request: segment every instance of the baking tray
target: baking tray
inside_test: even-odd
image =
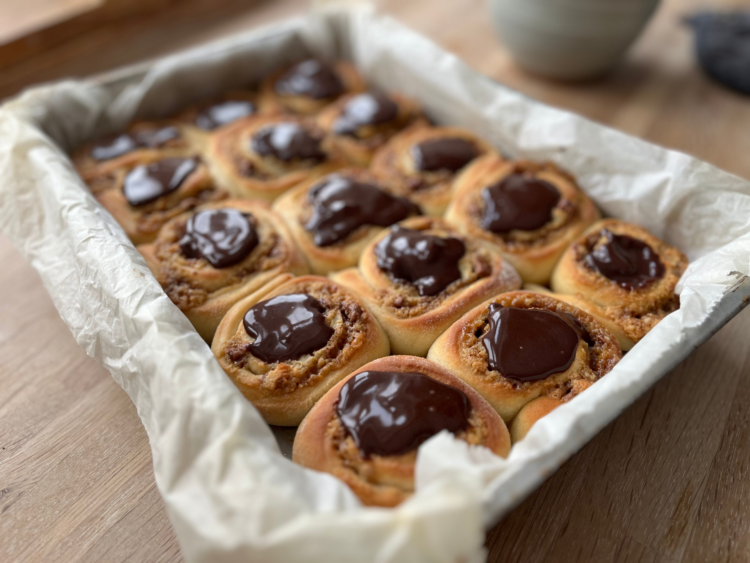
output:
[[[627,406],[741,310],[750,301],[750,183],[685,155],[664,149],[534,101],[480,75],[426,39],[368,8],[317,10],[306,16],[85,81],[65,81],[32,89],[4,105],[0,112],[0,227],[39,272],[64,321],[86,352],[103,364],[134,401],[151,441],[156,480],[186,558],[193,561],[261,560],[266,561],[477,561],[483,559],[483,531],[521,500]],[[273,434],[225,376],[200,337],[162,291],[121,229],[90,195],[65,154],[86,140],[124,127],[131,119],[166,116],[195,100],[255,83],[271,70],[309,54],[352,59],[373,86],[401,91],[421,101],[436,123],[465,126],[492,143],[507,156],[552,161],[573,173],[605,214],[638,223],[685,251],[692,263],[680,283],[681,308],[661,322],[601,381],[536,424],[505,461],[442,432],[421,446],[416,471],[417,495],[396,509],[365,508],[336,478],[297,467],[281,454]],[[289,431],[279,433],[280,443],[289,443]]]

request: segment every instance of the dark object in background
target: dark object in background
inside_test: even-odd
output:
[[[726,86],[750,96],[750,11],[724,13],[706,12],[697,13],[686,20],[695,30],[696,53],[699,61],[706,73]]]

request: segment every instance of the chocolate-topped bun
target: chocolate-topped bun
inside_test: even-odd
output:
[[[351,63],[344,61],[328,61],[316,58],[303,60],[270,75],[262,83],[260,89],[260,104],[264,112],[273,113],[288,113],[306,115],[316,114],[326,106],[344,95],[365,91],[365,82]]]
[[[454,127],[433,127],[417,124],[396,135],[374,154],[370,169],[382,181],[392,187],[395,192],[416,202],[423,210],[426,215],[442,216],[452,196],[454,183],[457,175],[478,158],[488,154],[497,155],[490,145],[467,130]]]
[[[142,157],[135,163],[110,170],[89,180],[89,187],[100,204],[107,209],[121,226],[134,244],[141,244],[153,241],[164,224],[171,219],[200,205],[225,198],[227,193],[216,189],[206,167],[198,156],[177,157],[171,156],[162,158],[152,155]]]
[[[177,118],[183,125],[186,134],[196,146],[204,147],[212,133],[240,119],[259,113],[260,109],[257,96],[254,92],[246,91],[230,91],[220,96],[199,102],[189,107],[179,114]]]
[[[520,288],[521,280],[513,267],[490,245],[465,237],[442,220],[431,217],[413,217],[397,224],[376,236],[363,251],[357,268],[351,268],[332,274],[333,279],[356,290],[368,303],[388,335],[394,353],[424,356],[435,339],[465,312],[493,295]]]
[[[576,396],[609,372],[623,355],[616,338],[592,316],[568,303],[540,293],[516,291],[497,296],[469,311],[435,341],[426,357],[454,373],[482,395],[506,422],[515,421],[510,431],[514,441],[521,438],[540,416]]]
[[[509,432],[501,418],[479,394],[450,372],[427,360],[412,356],[390,356],[373,361],[357,370],[340,382],[321,399],[304,419],[297,432],[293,448],[293,461],[309,468],[330,473],[345,482],[365,505],[393,507],[406,500],[414,491],[414,470],[418,447],[438,432],[447,431],[470,444],[484,446],[497,455],[506,457],[510,449]]]
[[[385,93],[374,91],[368,91],[344,96],[321,111],[317,118],[318,124],[332,136],[333,140],[351,163],[361,166],[368,166],[375,151],[381,147],[398,132],[414,124],[428,125],[422,113],[420,106],[412,100],[398,93]]]
[[[277,215],[261,202],[234,199],[211,203],[176,217],[164,225],[155,241],[138,247],[152,272],[170,298],[188,318],[202,337],[210,344],[217,326],[231,306],[283,273],[302,275],[308,272],[304,258],[295,246],[289,231]]]
[[[387,185],[380,183],[367,170],[360,168],[346,168],[322,177],[306,180],[274,202],[274,210],[283,217],[308,262],[313,273],[325,274],[356,265],[363,250],[373,238],[385,228],[409,217],[420,213],[419,207],[407,199],[393,194]]]
[[[74,165],[78,173],[87,183],[118,168],[133,166],[143,162],[148,162],[161,158],[173,156],[189,156],[194,152],[194,148],[185,134],[184,127],[177,121],[169,120],[159,121],[139,121],[132,124],[124,131],[105,135],[78,148],[71,156]]]
[[[344,166],[347,161],[322,130],[310,120],[292,116],[274,115],[255,115],[239,119],[212,134],[208,142],[207,159],[210,169],[218,184],[237,197],[246,197],[270,202],[289,189],[302,181],[329,173]]]
[[[446,220],[457,227],[465,235],[482,239],[496,246],[526,282],[542,284],[548,283],[555,265],[564,251],[576,237],[599,218],[599,213],[592,201],[580,190],[571,176],[550,163],[541,164],[525,161],[507,162],[496,156],[487,156],[476,161],[463,172],[456,181],[454,197],[446,213]]]
[[[576,239],[564,254],[553,273],[551,285],[553,291],[596,317],[614,333],[624,350],[628,350],[651,330],[665,316],[679,308],[679,296],[675,294],[675,288],[689,261],[678,249],[663,242],[641,227],[615,219],[606,219],[596,223]]]
[[[327,278],[314,276],[293,277],[283,274],[258,291],[236,303],[223,318],[213,340],[212,351],[226,373],[249,401],[254,405],[270,425],[297,426],[316,402],[341,379],[364,364],[389,353],[388,339],[363,300],[354,293]]]

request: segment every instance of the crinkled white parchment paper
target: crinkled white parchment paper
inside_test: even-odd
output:
[[[323,12],[195,49],[148,65],[119,71],[94,82],[67,81],[29,91],[0,110],[0,227],[38,270],[61,315],[80,344],[112,373],[134,402],[150,438],[157,484],[164,498],[187,561],[358,562],[481,561],[484,528],[507,511],[653,383],[728,320],[750,296],[750,184],[685,155],[662,149],[530,100],[479,75],[452,56],[389,19],[366,9],[348,12]],[[194,100],[253,83],[270,70],[308,53],[352,58],[373,86],[405,92],[421,100],[437,123],[464,125],[492,142],[508,155],[553,161],[572,172],[605,213],[640,223],[687,253],[692,263],[681,283],[681,309],[664,320],[608,375],[580,397],[541,420],[505,461],[441,433],[421,447],[417,468],[417,495],[395,510],[364,509],[346,487],[331,476],[302,469],[283,457],[269,428],[225,376],[206,345],[156,283],[137,252],[111,217],[96,203],[74,171],[65,153],[91,137],[124,127],[132,118],[163,116]]]

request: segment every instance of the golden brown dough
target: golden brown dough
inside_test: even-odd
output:
[[[191,143],[183,125],[177,120],[166,119],[154,121],[135,121],[125,131],[107,135],[83,145],[72,154],[71,158],[78,173],[87,183],[94,179],[108,174],[119,168],[129,168],[144,162],[148,162],[167,157],[185,157],[195,153],[196,147]]]
[[[377,245],[393,232],[396,227],[386,230],[375,238],[363,252],[357,269],[353,268],[332,274],[331,278],[353,289],[366,300],[388,335],[394,353],[424,356],[436,338],[468,310],[494,295],[519,288],[521,283],[520,277],[510,264],[490,245],[463,236],[441,219],[430,217],[416,217],[400,222],[397,227],[444,239],[457,239],[463,243],[465,251],[457,263],[459,277],[438,293],[431,295],[422,295],[414,284],[394,278],[378,266]]]
[[[326,278],[314,276],[294,277],[283,275],[276,278],[266,287],[236,303],[221,321],[213,340],[212,351],[226,373],[249,401],[254,405],[269,424],[288,426],[297,426],[316,402],[341,379],[368,362],[388,354],[389,347],[386,335],[364,302],[356,294]],[[311,296],[321,304],[325,324],[332,334],[324,345],[298,358],[275,362],[267,362],[254,355],[253,346],[254,340],[246,330],[243,319],[252,307],[268,303],[271,299],[291,295]]]
[[[137,247],[152,272],[170,298],[188,318],[202,337],[210,344],[220,320],[236,302],[255,292],[282,273],[301,275],[308,273],[306,262],[294,244],[290,233],[278,216],[269,209],[266,203],[244,200],[225,200],[205,205],[172,219],[162,229],[155,242]],[[213,210],[236,210],[247,217],[257,242],[244,248],[231,263],[213,265],[208,258],[194,252],[182,250],[182,243],[189,244],[193,242],[186,235],[187,222],[198,213]]]
[[[474,308],[455,323],[435,341],[426,357],[451,371],[479,392],[495,409],[506,422],[512,421],[523,407],[539,397],[548,397],[557,401],[566,401],[583,391],[609,372],[623,355],[615,337],[590,315],[571,305],[547,295],[530,292],[514,291],[497,296]],[[557,322],[566,322],[577,335],[571,350],[572,356],[568,365],[561,364],[559,370],[532,376],[522,375],[510,377],[494,369],[489,351],[495,345],[485,340],[493,338],[494,327],[489,319],[503,309],[516,313],[521,310],[554,312]],[[524,342],[500,341],[494,352],[497,362],[514,370],[518,364],[533,369],[542,369],[547,360],[562,357],[557,349],[562,339],[552,328],[536,328]],[[534,413],[540,414],[549,412],[541,407],[529,411],[519,423],[518,434],[525,434],[538,417]],[[522,326],[507,320],[505,327],[511,336],[523,333]],[[555,348],[555,355],[546,355],[545,351]]]
[[[338,181],[362,183],[376,187],[389,195],[394,195],[388,185],[380,183],[369,171],[361,168],[346,168],[322,177],[308,179],[286,193],[274,202],[273,208],[286,222],[297,244],[309,263],[312,273],[323,275],[356,265],[363,251],[374,237],[388,227],[363,223],[339,241],[333,243],[320,245],[316,244],[315,233],[305,227],[315,216],[315,199],[312,195],[323,186]],[[398,207],[395,222],[420,212],[416,206],[409,212],[407,202],[402,205],[393,201],[393,206]],[[356,210],[344,208],[342,213],[352,219],[356,219]],[[365,208],[378,204],[363,198],[362,202]],[[376,209],[363,209],[362,211],[376,212]]]
[[[202,101],[192,105],[181,112],[175,119],[181,122],[185,134],[193,145],[204,150],[212,133],[220,130],[239,119],[260,113],[258,96],[255,92],[242,90],[235,90],[207,100]]]
[[[207,163],[217,184],[235,197],[251,198],[270,202],[300,182],[329,173],[346,165],[346,160],[321,129],[310,120],[293,116],[267,115],[254,115],[234,122],[211,135],[206,152]]]
[[[341,60],[332,62],[311,58],[293,64],[270,75],[260,85],[260,107],[264,113],[288,113],[312,116],[343,95],[364,91],[366,87],[365,82],[351,63]]]
[[[455,127],[433,127],[417,124],[396,135],[386,144],[376,152],[372,159],[371,170],[378,178],[392,187],[398,194],[413,200],[420,206],[425,214],[442,217],[451,199],[455,180],[459,172],[477,158],[486,154],[497,154],[490,145],[466,129]],[[425,146],[424,152],[418,149]],[[445,143],[441,147],[438,142]]]
[[[124,230],[132,242],[137,245],[153,241],[164,224],[171,219],[202,204],[226,198],[226,192],[216,189],[206,167],[197,156],[177,157],[150,154],[141,156],[138,160],[88,179],[89,187],[98,201],[114,218]],[[154,192],[154,197],[144,197],[141,188],[128,191],[128,186],[142,184],[151,176],[162,177],[162,181],[163,190]]]
[[[553,273],[551,285],[553,291],[598,318],[610,327],[624,350],[628,350],[648,333],[665,316],[679,308],[679,297],[675,293],[675,287],[688,264],[687,258],[678,249],[663,242],[639,226],[615,219],[605,219],[594,224],[573,243],[564,254]],[[640,287],[629,287],[607,277],[590,265],[592,252],[602,252],[602,246],[612,245],[608,241],[613,235],[631,238],[646,244],[650,250],[636,249],[636,259],[644,251],[655,254],[663,267],[663,272]],[[631,257],[628,267],[636,267]]]
[[[446,219],[467,236],[480,238],[497,246],[505,258],[514,266],[525,281],[542,284],[548,283],[555,265],[564,251],[576,237],[599,218],[599,213],[592,201],[580,190],[571,176],[550,163],[539,164],[527,161],[507,162],[494,154],[477,160],[463,171],[456,181],[454,197],[446,213]],[[501,190],[500,210],[503,220],[492,221],[492,209],[488,210],[487,200],[491,198],[492,190]]]
[[[300,425],[294,442],[293,457],[294,461],[306,467],[330,473],[346,483],[365,505],[393,507],[406,500],[414,492],[414,469],[417,453],[416,449],[403,454],[390,456],[380,455],[363,456],[352,437],[347,431],[336,411],[341,389],[348,380],[365,371],[408,372],[424,375],[462,391],[470,402],[469,426],[457,433],[456,437],[471,444],[484,446],[497,455],[506,457],[510,449],[510,438],[506,426],[488,403],[476,392],[450,372],[425,359],[411,356],[391,356],[376,360],[360,368],[332,388],[315,406]]]
[[[334,143],[352,164],[360,166],[368,166],[375,152],[397,133],[406,128],[415,124],[428,125],[423,115],[420,106],[414,101],[398,93],[382,93],[370,91],[345,95],[322,110],[317,117],[317,122],[332,138]]]

